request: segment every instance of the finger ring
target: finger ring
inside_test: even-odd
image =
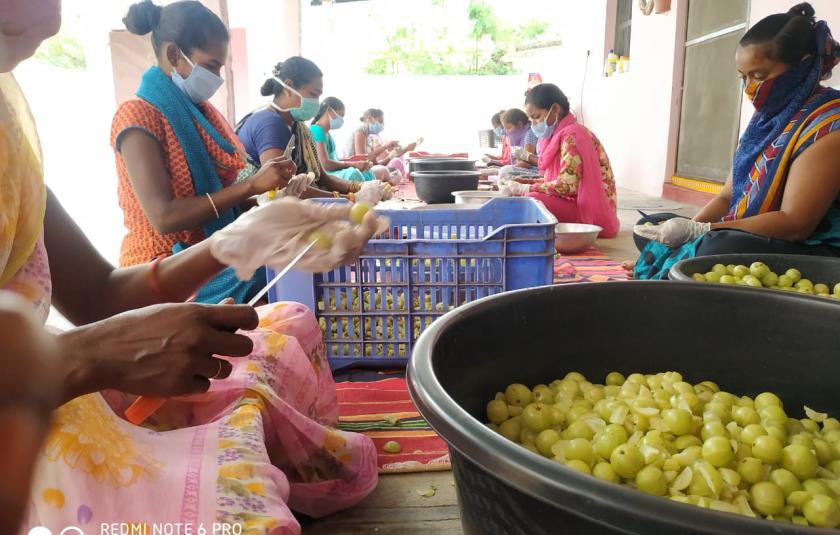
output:
[[[215,379],[219,377],[221,375],[222,371],[222,363],[221,359],[214,359],[217,361],[218,367],[217,372],[209,379]]]

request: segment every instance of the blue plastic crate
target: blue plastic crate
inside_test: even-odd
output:
[[[437,318],[461,304],[502,292],[551,284],[553,275],[555,217],[540,203],[529,198],[495,198],[483,205],[409,210],[379,210],[392,221],[389,230],[367,244],[362,254],[354,264],[319,274],[290,271],[269,294],[269,302],[294,301],[309,306],[318,318],[323,333],[328,358],[333,369],[355,366],[405,366],[419,334]],[[269,269],[268,280],[274,276]]]

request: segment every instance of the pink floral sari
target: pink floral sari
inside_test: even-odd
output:
[[[577,181],[576,199],[578,212],[581,223],[597,225],[604,228],[599,237],[612,238],[619,232],[620,224],[616,212],[616,204],[610,199],[615,197],[615,186],[611,169],[603,148],[590,131],[578,123],[573,113],[569,112],[559,123],[550,138],[538,140],[539,168],[546,183],[556,182],[562,174],[575,174]],[[573,173],[569,168],[572,161],[576,167]],[[548,191],[553,193],[556,188],[549,188]],[[571,150],[575,154],[568,154]]]

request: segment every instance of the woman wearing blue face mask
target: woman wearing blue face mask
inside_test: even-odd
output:
[[[312,133],[318,157],[323,168],[330,173],[340,178],[351,181],[388,180],[389,176],[388,170],[384,166],[374,165],[368,160],[345,161],[338,158],[336,144],[331,132],[342,127],[344,123],[345,113],[345,106],[337,97],[327,97],[322,103],[309,128]]]
[[[813,6],[802,2],[785,13],[773,14],[759,21],[743,35],[735,56],[735,62],[744,84],[744,92],[756,110],[741,138],[734,156],[732,171],[721,192],[692,219],[679,218],[669,214],[657,214],[654,219],[665,222],[657,226],[638,224],[635,230],[641,254],[635,265],[634,276],[641,279],[666,278],[670,267],[683,258],[732,253],[762,253],[801,254],[840,257],[840,133],[840,91],[824,87],[820,82],[828,79],[838,60],[840,45],[833,39],[825,21],[816,21]]]
[[[523,148],[513,151],[517,159],[537,166],[544,180],[532,185],[513,183],[508,187],[510,192],[516,195],[525,195],[541,201],[561,222],[594,224],[602,227],[601,238],[612,238],[618,233],[620,225],[617,216],[616,186],[608,157],[598,138],[584,126],[578,123],[574,114],[570,111],[568,98],[555,84],[538,84],[528,92],[525,102],[525,111],[530,119],[532,134],[538,138],[536,155]]]
[[[249,160],[256,166],[264,165],[283,155],[289,144],[294,139],[291,157],[299,172],[311,172],[317,176],[316,185],[322,190],[331,191],[334,195],[345,194],[359,191],[360,184],[344,180],[330,173],[321,165],[312,134],[306,123],[316,116],[320,108],[320,99],[323,89],[323,74],[316,64],[306,58],[295,56],[277,64],[272,71],[272,77],[266,80],[261,89],[261,95],[273,97],[267,106],[245,116],[236,126],[236,132],[245,149]]]
[[[246,165],[244,151],[229,124],[208,100],[223,85],[222,70],[228,58],[229,34],[220,18],[197,1],[178,1],[162,7],[145,0],[131,6],[124,22],[128,30],[139,35],[149,34],[158,63],[144,72],[134,99],[121,104],[113,119],[111,141],[115,152],[118,177],[118,198],[128,232],[123,241],[120,257],[120,266],[132,266],[168,256],[195,245],[235,220],[255,195],[283,187],[295,171],[295,166],[283,158],[274,159],[252,176],[236,182]],[[266,283],[261,273],[248,282],[238,281],[232,271],[225,271],[202,288],[197,297],[200,302],[218,302],[228,297],[243,303]]]
[[[386,167],[390,172],[398,171],[401,175],[405,175],[405,163],[403,156],[416,148],[417,143],[412,143],[402,148],[397,141],[385,142],[381,135],[385,127],[384,113],[381,109],[370,108],[364,112],[361,118],[361,125],[356,129],[348,140],[345,150],[345,158],[365,155],[367,160]]]
[[[491,118],[491,124],[496,138],[502,142],[501,148],[502,150],[501,155],[495,155],[488,153],[485,154],[483,159],[489,166],[498,167],[511,164],[511,157],[509,141],[502,123],[501,117],[506,112],[503,110],[494,114]]]

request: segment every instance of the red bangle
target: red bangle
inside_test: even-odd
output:
[[[160,280],[158,267],[160,262],[166,257],[163,256],[157,256],[151,263],[146,273],[146,280],[147,284],[160,302],[169,302],[176,301],[169,297],[163,289]]]

